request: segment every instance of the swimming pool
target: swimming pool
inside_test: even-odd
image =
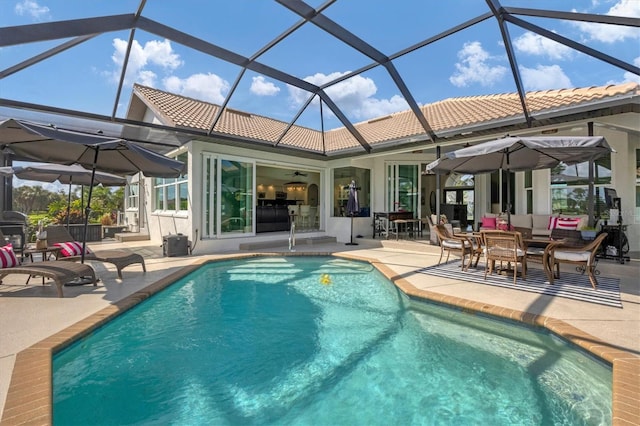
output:
[[[611,420],[611,369],[546,333],[434,305],[410,301],[369,264],[329,257],[268,257],[210,263],[58,354],[54,359],[54,424],[390,424],[608,424]]]

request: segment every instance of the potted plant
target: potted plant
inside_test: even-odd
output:
[[[597,228],[593,227],[584,227],[580,229],[581,235],[583,240],[591,240],[595,239],[597,232]]]

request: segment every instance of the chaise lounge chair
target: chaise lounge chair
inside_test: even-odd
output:
[[[141,263],[144,273],[146,270],[144,259],[141,255],[125,249],[108,249],[106,250],[99,250],[85,254],[85,260],[99,261],[115,265],[117,269],[118,278],[122,279],[122,269],[132,264]],[[46,228],[48,245],[53,245],[57,243],[71,243],[76,241],[64,226],[50,226]],[[58,258],[61,260],[68,261],[81,261],[81,254]]]
[[[84,264],[65,262],[56,260],[39,262],[24,264],[18,264],[17,257],[15,259],[16,266],[11,266],[0,269],[0,285],[4,277],[14,274],[20,274],[32,276],[37,276],[51,279],[56,283],[58,297],[63,298],[63,288],[64,284],[80,278],[90,278],[90,282],[97,287],[97,281],[94,270],[91,266]],[[0,231],[0,243],[5,242],[4,237]]]
[[[92,284],[97,287],[97,280],[93,268],[86,264],[66,262],[59,260],[52,260],[54,261],[38,262],[25,264],[8,268],[0,269],[0,284],[2,283],[2,279],[7,276],[13,274],[21,274],[52,279],[56,283],[58,297],[63,298],[63,289],[64,284],[80,278],[90,278]]]

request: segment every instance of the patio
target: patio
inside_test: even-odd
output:
[[[636,259],[622,266],[614,262],[600,261],[599,268],[603,277],[614,276],[620,279],[622,309],[557,297],[482,285],[457,279],[433,277],[417,271],[422,268],[436,264],[439,256],[439,248],[424,241],[401,241],[358,238],[359,246],[346,246],[340,243],[296,245],[296,253],[332,253],[379,262],[380,269],[407,293],[458,306],[470,313],[475,310],[538,324],[542,321],[556,331],[579,339],[581,346],[590,347],[607,358],[616,357],[632,358],[631,369],[627,369],[622,375],[614,373],[615,389],[631,384],[631,394],[625,396],[638,400],[637,389],[632,388],[637,379],[640,357],[640,291],[637,280],[640,273],[640,261]],[[95,314],[105,309],[118,310],[113,305],[159,280],[171,280],[183,267],[209,259],[233,256],[239,253],[166,258],[162,256],[162,248],[148,241],[124,243],[113,241],[90,245],[95,248],[128,248],[142,254],[147,260],[148,271],[144,276],[140,268],[132,268],[122,283],[117,281],[115,268],[98,263],[92,264],[102,281],[97,288],[88,286],[65,288],[65,298],[58,299],[52,286],[30,285],[25,287],[21,276],[5,279],[6,285],[0,286],[0,320],[3,326],[0,332],[0,407],[4,411],[11,376],[18,353],[92,315],[93,320],[105,317]],[[287,246],[283,246],[261,251],[285,254],[289,252]],[[39,398],[29,398],[36,406]],[[628,409],[632,414],[635,407],[622,406]],[[563,321],[558,324],[549,318]],[[252,254],[257,252],[241,252],[241,254]],[[625,412],[623,418],[633,415]],[[587,338],[596,338],[592,343]]]

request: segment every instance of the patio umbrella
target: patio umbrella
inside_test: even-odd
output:
[[[10,166],[0,167],[0,175],[7,176],[14,176],[20,179],[27,180],[45,182],[58,182],[69,185],[67,213],[67,228],[69,225],[69,218],[71,199],[71,190],[73,184],[80,185],[91,185],[92,170],[89,170],[78,164],[71,165],[55,164],[32,164],[24,166]],[[101,184],[104,186],[123,186],[127,183],[126,178],[116,175],[108,173],[96,171],[93,184]]]
[[[357,214],[359,214],[359,205],[357,193],[358,188],[357,188],[355,180],[352,180],[348,187],[349,191],[348,195],[348,199],[346,207],[346,213],[351,217],[350,232],[350,242],[345,245],[359,245],[353,242],[353,217]]]
[[[512,172],[551,168],[562,162],[569,165],[597,159],[613,151],[603,136],[575,137],[553,136],[531,136],[529,137],[507,137],[463,148],[443,154],[440,158],[426,166],[426,171],[441,174],[452,172],[461,173],[478,174],[504,170]],[[510,180],[507,179],[507,207],[508,225],[510,229]]]
[[[91,169],[91,185],[89,189],[85,218],[82,257],[81,261],[84,262],[84,257],[93,184],[97,170],[124,175],[132,175],[140,172],[149,177],[179,177],[184,169],[184,164],[123,139],[81,132],[59,129],[55,127],[21,120],[9,119],[0,122],[0,148],[3,153],[11,153],[21,159],[29,159],[41,162],[64,164],[80,164]]]

